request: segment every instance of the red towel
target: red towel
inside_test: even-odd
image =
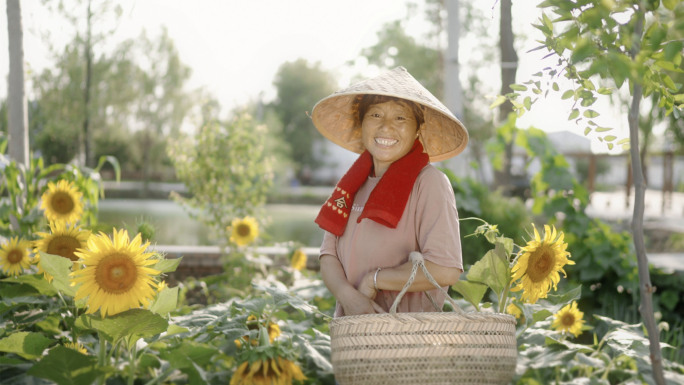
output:
[[[357,222],[367,218],[391,228],[395,228],[401,218],[415,181],[419,173],[429,162],[429,156],[424,151],[422,144],[416,139],[412,149],[403,157],[391,164],[371,193],[362,213]],[[368,151],[364,151],[338,183],[331,195],[323,205],[315,221],[321,228],[334,234],[340,236],[344,233],[356,192],[364,183],[373,169],[373,162],[372,157]]]

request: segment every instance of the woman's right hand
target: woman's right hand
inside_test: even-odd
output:
[[[343,298],[338,298],[346,316],[368,314],[386,313],[387,312],[374,301],[357,290],[352,288],[346,291],[342,297]]]

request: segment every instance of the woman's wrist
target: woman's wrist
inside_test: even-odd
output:
[[[378,267],[373,276],[373,286],[376,292],[380,290],[378,286],[378,276],[379,272],[383,269],[380,267]]]

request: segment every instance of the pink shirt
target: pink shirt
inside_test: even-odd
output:
[[[344,234],[338,237],[326,231],[320,251],[320,255],[329,254],[338,258],[342,265],[348,281],[357,289],[364,275],[380,267],[387,268],[405,264],[411,251],[420,251],[426,260],[445,267],[456,267],[463,270],[458,216],[453,189],[447,177],[433,165],[427,165],[418,176],[412,190],[400,221],[395,229],[390,228],[365,218],[359,224],[357,221],[371,192],[380,181],[380,177],[369,177],[356,194],[349,219]],[[424,292],[407,292],[398,306],[398,312],[436,311]],[[380,291],[375,301],[388,312],[398,293],[397,291]],[[444,296],[436,289],[429,292],[439,305],[444,302]],[[335,313],[335,317],[344,315],[339,302]]]

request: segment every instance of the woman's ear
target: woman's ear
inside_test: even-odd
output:
[[[422,130],[425,124],[426,123],[421,123],[423,124],[420,124],[416,132],[416,138],[418,138],[419,137]]]

